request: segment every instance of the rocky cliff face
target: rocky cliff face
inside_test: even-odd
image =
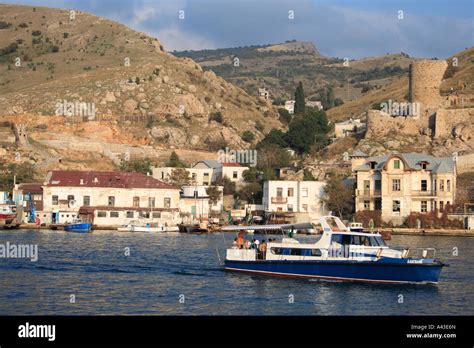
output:
[[[52,117],[49,123],[50,131],[60,127],[63,132],[86,137],[91,134],[76,134],[82,121],[113,127],[117,139],[122,139],[145,138],[144,142],[151,145],[204,149],[220,144],[238,148],[251,146],[240,138],[245,130],[253,132],[257,140],[263,137],[263,133],[255,128],[257,122],[265,126],[264,132],[280,125],[277,116],[267,105],[217,76],[211,71],[203,72],[200,66],[190,59],[177,58],[165,52],[159,41],[142,33],[136,32],[120,24],[82,12],[24,6],[0,5],[0,20],[6,23],[0,31],[0,59],[3,63],[0,67],[0,116],[20,116],[25,114]],[[210,115],[216,113],[220,115],[211,120]],[[126,137],[132,132],[135,137]]]

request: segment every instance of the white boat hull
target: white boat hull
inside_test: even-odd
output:
[[[179,228],[177,226],[169,227],[153,227],[141,226],[127,225],[129,226],[124,226],[117,228],[117,231],[122,232],[139,232],[158,233],[162,233],[179,232]]]

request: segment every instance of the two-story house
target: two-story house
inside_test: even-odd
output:
[[[266,214],[274,212],[293,213],[297,222],[308,222],[319,223],[319,218],[327,213],[323,201],[325,183],[317,181],[265,181],[263,188],[263,198],[262,202]]]
[[[418,212],[423,213],[433,211],[443,212],[446,206],[453,204],[455,199],[456,177],[456,168],[454,160],[450,157],[435,157],[430,155],[415,153],[400,154],[395,153],[384,156],[378,156],[370,157],[363,153],[357,152],[351,156],[353,171],[356,175],[357,187],[355,193],[355,203],[356,211],[369,210],[381,210],[383,221],[401,224],[411,212]]]

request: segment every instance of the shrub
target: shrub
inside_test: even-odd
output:
[[[244,142],[249,142],[249,143],[253,141],[255,138],[254,134],[250,131],[246,130],[248,131],[245,131],[242,135],[242,140],[246,141]]]
[[[214,112],[209,115],[209,122],[214,121],[222,124],[223,122],[223,118],[222,113],[218,111],[219,112]]]
[[[37,30],[33,30],[35,31],[32,31],[32,36],[41,36],[41,31]]]
[[[381,227],[382,223],[381,210],[375,210],[373,211],[359,211],[354,214],[354,220],[362,223],[364,227],[368,228],[370,225],[370,220],[373,220],[374,224],[374,227]]]

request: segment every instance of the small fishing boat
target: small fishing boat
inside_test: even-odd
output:
[[[15,206],[6,205],[2,205],[4,206],[0,206],[0,221],[8,221],[13,220],[17,217],[16,208]]]
[[[146,223],[142,223],[137,221],[133,221],[128,224],[123,225],[116,229],[120,232],[143,232],[160,233],[164,233],[179,232],[179,228],[176,226],[165,226],[160,224]]]
[[[283,238],[281,242],[260,243],[260,250],[252,249],[241,249],[234,247],[227,250],[224,266],[225,270],[272,276],[314,279],[322,279],[342,281],[353,281],[383,283],[437,283],[442,269],[446,265],[435,258],[436,249],[432,248],[396,250],[388,247],[379,233],[372,234],[364,232],[351,232],[349,228],[345,226],[339,218],[331,216],[324,216],[320,220],[324,232],[315,243],[301,243],[293,238]],[[417,251],[421,252],[419,256],[415,255]]]
[[[77,219],[70,223],[66,223],[64,226],[64,230],[68,232],[87,233],[91,232],[92,230],[92,223],[81,221],[83,220]]]

